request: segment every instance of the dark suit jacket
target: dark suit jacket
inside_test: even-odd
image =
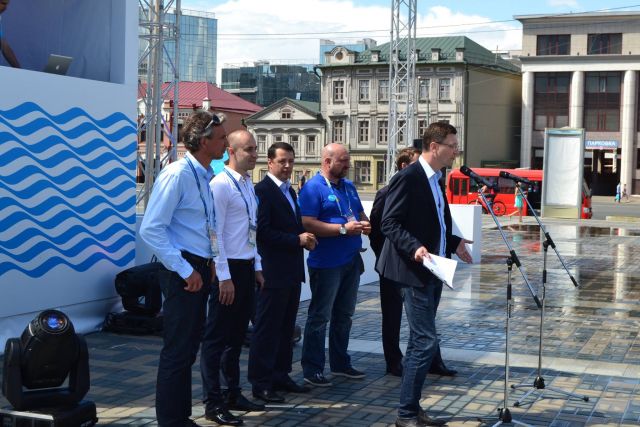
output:
[[[262,259],[262,270],[266,287],[283,287],[301,283],[305,281],[304,263],[304,250],[299,243],[299,234],[304,233],[295,191],[290,188],[290,193],[296,209],[295,215],[286,197],[269,176],[266,177],[254,187],[259,200],[258,207],[257,240],[258,251]]]
[[[425,172],[420,162],[416,162],[397,173],[390,182],[381,226],[382,231],[386,238],[376,268],[383,277],[408,286],[423,286],[435,279],[431,272],[414,260],[414,254],[419,247],[425,246],[430,253],[438,254],[440,242],[440,230],[436,204]],[[451,234],[452,222],[449,207],[443,190],[445,207],[446,247],[446,255],[449,256],[457,247],[461,239]]]
[[[377,191],[375,196],[370,215],[371,231],[369,235],[370,245],[376,257],[376,260],[379,259],[382,249],[384,243],[385,237],[381,230],[381,223],[384,210],[386,197],[390,186],[386,186]]]

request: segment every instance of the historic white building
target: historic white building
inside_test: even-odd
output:
[[[320,169],[320,155],[325,139],[325,121],[320,115],[318,103],[284,98],[261,111],[245,119],[244,123],[256,139],[259,159],[253,172],[253,183],[259,182],[267,174],[267,150],[275,142],[287,142],[293,146],[296,158],[294,170],[291,180],[293,184],[297,184],[299,178],[305,170],[309,170],[313,175]]]

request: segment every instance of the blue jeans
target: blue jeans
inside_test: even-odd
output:
[[[163,427],[184,426],[191,415],[191,408],[192,404],[191,395],[192,366],[195,361],[200,344],[204,327],[206,315],[206,305],[209,294],[211,278],[211,269],[206,264],[193,264],[194,269],[200,273],[204,284],[198,292],[189,292],[183,289],[187,284],[177,273],[165,269],[160,272],[160,284],[164,297],[163,312],[164,318],[163,347],[160,354],[157,376],[156,401],[156,413],[159,426]]]
[[[403,361],[403,374],[400,392],[400,401],[398,409],[398,416],[404,418],[411,418],[416,417],[420,408],[419,403],[424,382],[433,358],[438,347],[435,319],[437,304],[442,288],[442,283],[433,281],[422,287],[407,287],[403,288],[404,305],[410,329],[410,334],[406,352]]]
[[[327,324],[330,320],[329,337],[329,361],[331,371],[343,371],[352,366],[350,357],[347,351],[350,331],[356,303],[360,275],[359,266],[359,258],[356,253],[351,261],[342,266],[324,269],[309,268],[310,284],[312,295],[305,327],[301,363],[305,378],[323,372],[325,363],[325,341]]]

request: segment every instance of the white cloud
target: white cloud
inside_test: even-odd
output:
[[[218,76],[224,64],[251,62],[261,59],[268,59],[276,63],[280,60],[314,63],[319,62],[319,39],[329,39],[343,43],[368,37],[383,43],[388,41],[390,25],[390,11],[388,7],[376,6],[360,6],[346,0],[231,0],[212,7],[205,7],[207,11],[214,12],[218,21]],[[457,12],[442,6],[435,6],[417,16],[418,36],[441,35],[466,35],[489,49],[517,49],[521,44],[521,27],[514,23],[491,23],[489,18]],[[201,0],[182,1],[183,8],[202,9],[206,3]],[[283,33],[323,33],[297,36],[288,35],[278,36],[240,36],[236,34],[279,34]],[[361,31],[357,33],[338,34],[330,31]],[[367,32],[362,30],[382,30],[377,32]]]
[[[575,8],[575,9],[579,8],[579,4],[578,4],[577,0],[548,0],[547,2],[550,7],[562,7]]]

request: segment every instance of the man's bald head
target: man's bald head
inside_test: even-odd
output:
[[[347,151],[344,145],[336,143],[331,143],[322,148],[322,159],[334,158],[332,157],[344,155]]]
[[[236,130],[227,135],[227,139],[229,144],[229,147],[235,150],[249,142],[254,139],[253,135],[249,132],[245,130]]]
[[[337,143],[331,143],[322,148],[322,172],[329,180],[337,180],[346,176],[350,166],[350,156],[345,146]]]
[[[257,158],[257,149],[255,140],[252,134],[245,130],[235,130],[226,137],[229,145],[229,167],[230,167],[243,175],[254,168]]]

